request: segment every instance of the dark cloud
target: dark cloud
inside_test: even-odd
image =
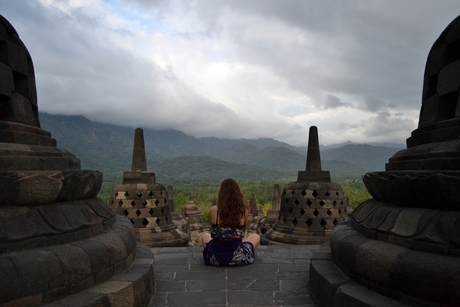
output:
[[[231,1],[107,0],[71,7],[76,1],[56,1],[0,0],[1,13],[13,24],[32,55],[35,66],[40,110],[52,113],[81,114],[93,120],[131,126],[178,129],[197,136],[240,137],[273,137],[295,144],[304,144],[309,125],[316,123],[326,137],[321,141],[328,144],[343,134],[348,140],[363,142],[367,140],[400,141],[408,137],[418,119],[424,66],[429,49],[441,32],[458,14],[458,4],[452,1],[405,1],[387,0],[367,2],[357,1],[315,1],[235,0]]]
[[[350,104],[342,102],[339,98],[333,95],[329,94],[328,94],[324,105],[324,109],[333,109],[346,106],[349,106]]]

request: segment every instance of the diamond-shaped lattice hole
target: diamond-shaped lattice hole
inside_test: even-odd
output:
[[[319,212],[315,209],[313,213],[315,216],[316,218],[319,214]]]
[[[325,194],[327,198],[328,196],[329,198],[330,194],[327,190]]]
[[[304,198],[307,194],[306,190],[302,190],[301,194]]]
[[[137,195],[138,198],[141,198],[142,197],[142,193],[140,192],[138,192]]]
[[[340,194],[337,190],[336,195],[338,198],[340,195]]]
[[[297,200],[299,199],[295,199],[294,204],[297,206],[301,203]]]
[[[149,191],[151,192],[148,194],[151,199],[153,195],[154,197],[154,195],[153,191]]]
[[[125,210],[122,212],[125,217],[129,215],[129,212],[126,210]]]
[[[287,211],[289,215],[292,215],[293,210],[292,207],[289,207]]]
[[[158,206],[160,202],[160,201],[158,198],[155,202],[156,205]]]
[[[287,221],[285,217],[284,217],[282,221],[284,225],[285,224],[286,224]]]
[[[130,220],[133,225],[134,223],[134,222],[131,218]]]
[[[315,198],[319,195],[318,194],[316,190],[314,190],[312,194]]]
[[[144,200],[144,202],[142,204],[145,208],[148,204],[146,200]]]
[[[129,204],[131,204],[131,206],[135,206],[136,202],[135,204],[135,201],[133,201]]]
[[[340,215],[342,214],[342,210],[340,208],[338,211],[339,216]]]
[[[302,208],[300,211],[300,216],[303,216],[305,214],[305,210]]]
[[[294,218],[291,223],[292,223],[293,227],[296,227],[298,223],[296,218]]]
[[[327,213],[330,217],[332,215],[332,211],[329,209],[328,208]]]
[[[129,197],[129,193],[127,192],[125,192],[124,195],[125,197]]]
[[[165,205],[168,201],[168,199],[166,197],[164,200]]]
[[[323,218],[320,223],[321,226],[325,229],[326,229],[327,223]]]
[[[308,198],[307,202],[306,202],[309,207],[312,205],[311,199],[310,201]]]
[[[161,208],[161,214],[164,214],[164,208]]]
[[[123,201],[121,199],[119,202],[120,207],[121,206],[123,205]]]
[[[143,225],[146,226],[150,223],[148,221],[145,217],[142,222]]]
[[[154,212],[153,210],[154,209],[150,209],[149,212],[149,213],[152,217]]]
[[[337,202],[334,200],[332,204],[334,207],[337,205]]]
[[[306,224],[308,227],[309,229],[311,227],[313,223],[311,219],[308,219],[306,222]]]
[[[118,196],[118,192],[115,192],[114,194],[114,198],[116,198]]]
[[[291,195],[292,197],[295,193],[295,191],[293,190],[291,190]]]
[[[325,202],[321,200],[319,204],[321,205],[319,206],[324,206],[325,204]]]
[[[334,226],[338,224],[339,223],[337,219],[333,219],[335,220],[333,222]]]
[[[141,212],[140,210],[136,210],[136,212],[135,212],[138,217],[140,216]]]

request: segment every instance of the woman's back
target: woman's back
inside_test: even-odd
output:
[[[202,241],[204,249],[203,254],[204,260],[206,265],[225,266],[234,266],[245,265],[253,263],[255,258],[255,251],[260,241],[260,237],[255,233],[243,241],[248,222],[248,205],[236,181],[232,179],[226,179],[222,181],[219,191],[217,201],[217,205],[212,207],[209,212],[210,214],[209,220],[212,226],[210,234],[206,233],[203,236]]]

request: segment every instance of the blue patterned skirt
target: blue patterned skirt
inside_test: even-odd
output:
[[[223,240],[212,239],[206,246],[203,251],[203,254],[205,265],[220,266],[239,266],[248,265],[253,263],[255,259],[255,255],[254,248],[253,244],[249,242],[244,242],[240,239],[230,240],[227,241]]]

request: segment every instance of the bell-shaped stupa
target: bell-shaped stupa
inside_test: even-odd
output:
[[[460,306],[460,94],[460,15],[444,30],[432,47],[428,55],[424,77],[421,112],[418,127],[407,140],[407,148],[395,154],[386,165],[386,171],[364,174],[363,181],[373,198],[361,204],[353,213],[349,222],[338,225],[331,236],[329,256],[327,252],[328,246],[324,246],[322,255],[312,257],[310,276],[310,288],[312,296],[322,306],[403,306]]]
[[[177,228],[172,219],[168,202],[168,192],[162,184],[156,182],[155,177],[155,173],[147,171],[143,130],[138,127],[135,132],[132,167],[131,172],[125,172],[123,178],[123,183],[118,185],[113,189],[110,200],[112,207],[116,209],[117,214],[127,217],[134,225],[139,242],[150,247],[186,246],[190,240],[190,236]]]
[[[80,170],[80,160],[68,151],[58,148],[50,133],[40,128],[34,71],[31,56],[13,27],[4,17],[0,16],[0,224],[0,306],[38,306],[54,302],[58,306],[113,306],[122,300],[124,306],[147,306],[154,293],[153,253],[147,247],[137,243],[133,226],[127,219],[116,215],[113,209],[97,196],[102,183],[102,173],[91,170]]]
[[[330,175],[329,171],[323,171],[321,165],[317,127],[310,126],[306,168],[306,171],[299,171],[297,182],[287,184],[283,190],[278,221],[266,234],[261,237],[262,244],[277,244],[281,243],[290,244],[318,244],[327,242],[334,227],[340,222],[346,220],[345,203],[343,192],[340,185],[331,181]]]

